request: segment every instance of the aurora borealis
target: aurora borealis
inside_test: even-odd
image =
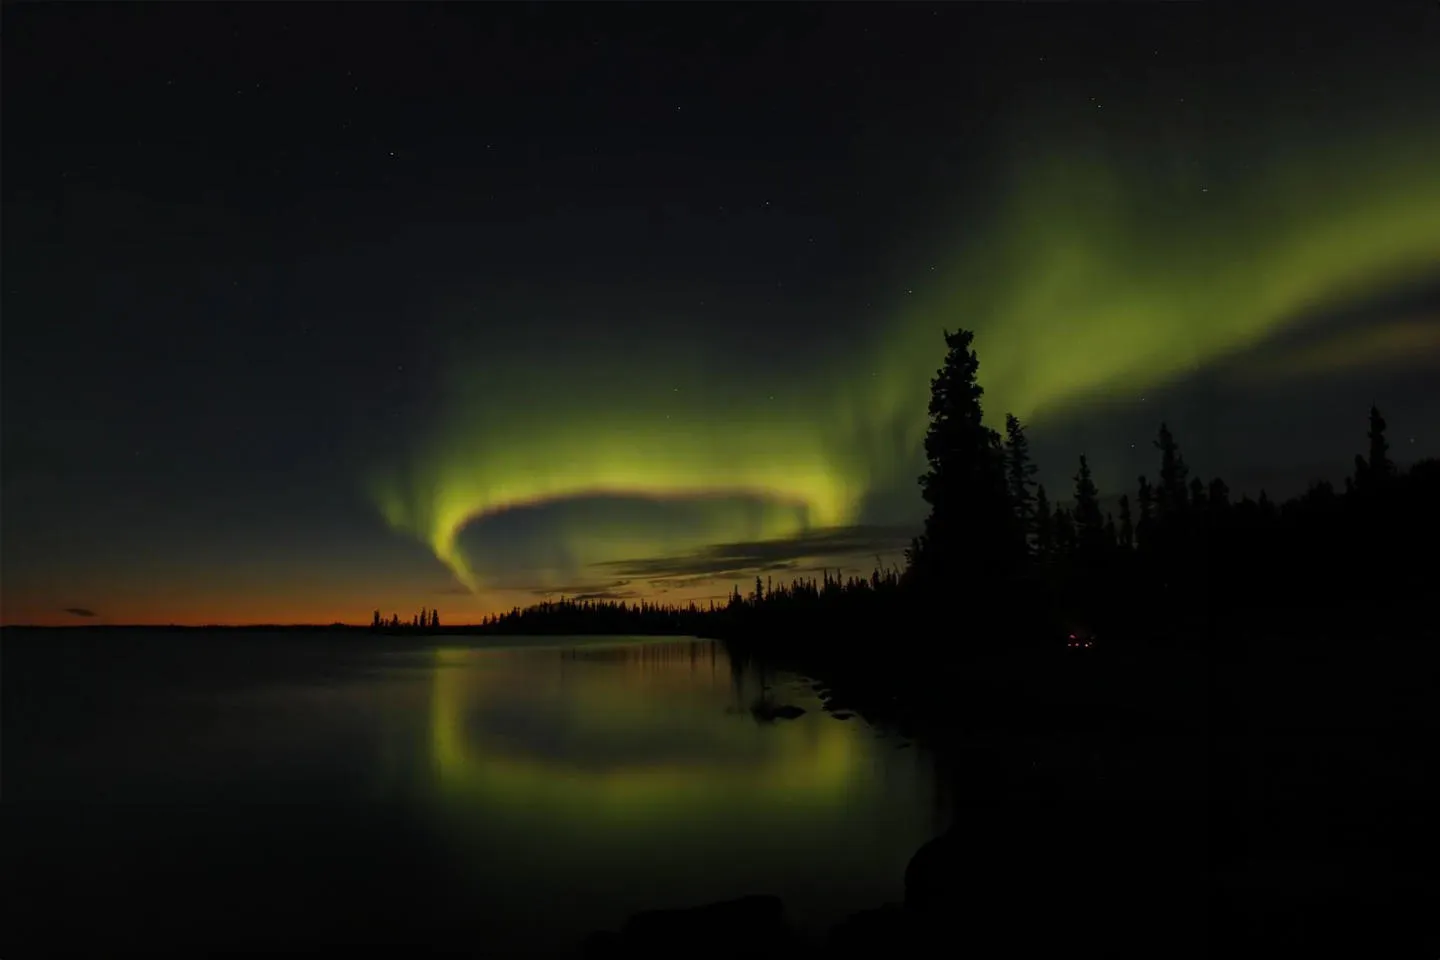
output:
[[[637,353],[592,378],[579,362],[556,401],[549,383],[485,374],[482,388],[453,396],[431,443],[408,466],[420,479],[416,489],[380,484],[375,497],[390,524],[421,539],[471,589],[482,583],[460,543],[465,529],[503,511],[592,496],[689,500],[692,516],[667,515],[658,532],[628,516],[577,517],[560,526],[564,583],[595,562],[687,552],[718,540],[766,540],[860,522],[867,497],[919,475],[929,376],[937,364],[938,317],[975,317],[990,415],[1011,411],[1043,427],[1079,415],[1091,397],[1154,390],[1257,344],[1312,315],[1440,272],[1440,176],[1430,158],[1440,154],[1435,127],[1402,135],[1387,129],[1360,140],[1341,128],[1296,145],[1273,117],[1260,117],[1253,140],[1269,148],[1237,175],[1207,178],[1183,168],[1225,169],[1224,150],[1199,142],[1121,147],[1126,130],[1091,129],[1055,145],[1055,159],[1021,159],[1007,180],[1009,198],[979,229],[984,242],[964,246],[921,280],[926,290],[880,305],[874,341],[828,369],[799,372],[774,393],[727,402],[704,370]],[[1331,362],[1369,349],[1378,363],[1440,347],[1440,324],[1367,331]],[[655,384],[649,369],[669,370],[669,381]],[[523,412],[495,416],[502,403]],[[461,359],[455,376],[475,368]]]
[[[890,558],[922,515],[916,487],[928,387],[947,327],[974,327],[989,417],[1014,412],[1030,423],[1046,484],[1063,491],[1080,451],[1111,490],[1149,467],[1148,436],[1168,418],[1200,471],[1283,485],[1293,465],[1343,471],[1364,437],[1359,410],[1381,401],[1408,458],[1440,452],[1433,378],[1440,345],[1440,111],[1440,11],[1405,6],[1384,24],[1316,19],[1303,25],[1187,4],[1134,9],[970,5],[873,11],[799,7],[783,12],[436,13],[399,27],[378,11],[356,17],[337,48],[297,15],[268,66],[254,67],[245,46],[280,29],[261,15],[26,13],[6,34],[7,88],[4,622],[76,622],[79,608],[106,622],[362,620],[370,611],[437,606],[453,621],[559,594],[687,600],[725,595],[732,583]],[[169,53],[104,85],[94,52],[113,34],[143,36],[168,15],[213,38],[207,62]]]

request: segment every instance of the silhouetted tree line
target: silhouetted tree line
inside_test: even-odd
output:
[[[412,616],[409,621],[402,621],[398,613],[393,613],[389,619],[384,618],[378,609],[374,610],[370,628],[375,631],[408,631],[437,630],[441,627],[438,610],[423,608]]]
[[[823,571],[821,578],[795,578],[784,584],[757,577],[751,592],[743,595],[737,585],[722,603],[670,605],[643,600],[576,600],[563,598],[485,618],[479,626],[481,632],[529,635],[694,635],[725,638],[753,631],[802,630],[832,616],[846,616],[853,622],[877,623],[891,611],[900,588],[901,573],[897,568],[882,571],[877,564],[870,577],[844,576],[841,571]]]
[[[1401,471],[1390,458],[1384,418],[1376,406],[1370,409],[1367,453],[1359,456],[1342,493],[1326,481],[1314,481],[1305,493],[1277,505],[1264,491],[1235,499],[1223,478],[1193,475],[1170,428],[1162,422],[1153,443],[1158,457],[1155,476],[1140,475],[1133,492],[1123,491],[1113,512],[1105,510],[1086,454],[1079,456],[1067,506],[1055,504],[1036,477],[1022,423],[1008,414],[1004,436],[983,423],[977,360],[968,330],[946,335],[949,353],[933,384],[926,449],[931,468],[919,480],[932,513],[907,554],[906,588],[915,588],[917,604],[933,613],[988,596],[997,605],[961,617],[967,626],[1007,625],[1038,636],[1075,621],[1146,638],[1207,636],[1206,642],[1225,642],[1197,628],[1250,611],[1285,610],[1300,618],[1319,612],[1379,620],[1408,604],[1413,608],[1437,572],[1432,545],[1440,528],[1440,463],[1428,459]]]
[[[1433,588],[1435,536],[1440,532],[1440,462],[1427,460],[1400,471],[1390,457],[1383,415],[1371,407],[1367,447],[1341,491],[1319,480],[1303,494],[1276,505],[1264,490],[1235,499],[1224,479],[1193,474],[1169,425],[1161,423],[1155,439],[1156,473],[1142,476],[1106,510],[1087,455],[1079,456],[1068,498],[1058,501],[1038,482],[1023,423],[1007,414],[1003,434],[985,424],[972,333],[946,333],[947,358],[933,380],[925,448],[929,468],[918,480],[931,512],[906,553],[905,569],[875,569],[869,578],[831,574],[777,584],[758,578],[749,594],[736,587],[724,603],[668,605],[647,601],[560,599],[486,618],[479,631],[516,634],[694,634],[781,656],[873,646],[900,632],[927,647],[978,651],[1025,642],[1054,645],[1060,631],[1079,623],[1108,633],[1155,639],[1212,636],[1214,618],[1262,610],[1308,611],[1345,609],[1374,619]],[[438,615],[422,611],[411,627],[438,628]],[[403,629],[397,615],[385,622],[376,610],[375,628]]]
[[[1170,627],[1193,628],[1195,615],[1228,617],[1238,612],[1274,608],[1383,613],[1416,598],[1436,569],[1427,547],[1437,531],[1435,499],[1440,492],[1440,465],[1431,459],[1399,471],[1389,457],[1383,415],[1374,407],[1370,408],[1369,455],[1356,456],[1356,470],[1339,493],[1329,481],[1314,481],[1304,493],[1277,505],[1265,492],[1235,499],[1223,478],[1193,476],[1170,429],[1162,423],[1154,443],[1159,458],[1157,478],[1137,477],[1135,511],[1126,492],[1118,501],[1118,517],[1100,512],[1100,498],[1084,456],[1079,458],[1071,507],[1039,510],[1026,532],[1032,568],[1064,609],[1114,625],[1162,634]]]

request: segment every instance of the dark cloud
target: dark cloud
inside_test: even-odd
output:
[[[638,597],[638,592],[631,590],[621,591],[597,591],[576,594],[570,598],[577,601],[616,601],[632,599]]]
[[[542,597],[564,596],[578,601],[585,600],[618,600],[638,597],[638,590],[626,589],[631,582],[628,578],[607,583],[601,582],[581,583],[558,586],[535,587],[530,589],[531,594]]]
[[[894,555],[905,548],[916,531],[909,528],[878,526],[858,526],[806,533],[791,539],[716,544],[688,555],[615,561],[596,565],[625,576],[672,588],[730,577],[753,576],[760,572],[799,571],[802,561]]]
[[[85,618],[92,618],[97,616],[96,612],[90,609],[81,607],[67,607],[64,611],[75,616]]]
[[[1389,375],[1406,366],[1433,366],[1437,361],[1437,347],[1440,343],[1440,275],[1346,303],[1326,306],[1305,314],[1267,340],[1217,364],[1217,374],[1244,382],[1263,382],[1274,379],[1313,378],[1375,369]]]
[[[1262,342],[1200,368],[1173,383],[1077,403],[1070,416],[1038,420],[1030,434],[1032,455],[1052,502],[1070,503],[1078,456],[1086,453],[1108,510],[1122,492],[1135,501],[1138,475],[1155,476],[1160,463],[1153,442],[1160,423],[1165,421],[1177,439],[1192,477],[1222,477],[1234,495],[1285,497],[1301,493],[1312,480],[1323,478],[1339,484],[1353,467],[1353,455],[1365,450],[1368,407],[1375,402],[1388,418],[1393,458],[1404,464],[1435,453],[1440,437],[1431,425],[1440,421],[1440,394],[1433,388],[1440,349],[1440,281],[1437,277],[1338,305],[1317,307]]]
[[[579,530],[625,530],[629,536],[663,542],[669,537],[691,533],[694,542],[725,535],[713,526],[714,512],[719,507],[756,529],[772,511],[789,506],[799,515],[803,508],[747,494],[690,497],[619,494],[599,494],[563,498],[501,510],[468,524],[460,534],[459,548],[471,566],[488,585],[527,589],[541,580],[543,574],[565,571],[559,575],[570,578],[587,576],[583,559],[569,548],[571,532]],[[582,585],[583,591],[596,589],[596,583]]]

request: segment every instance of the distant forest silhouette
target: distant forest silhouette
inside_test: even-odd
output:
[[[1247,613],[1354,615],[1373,623],[1426,592],[1433,565],[1424,561],[1440,530],[1440,461],[1427,459],[1400,470],[1391,458],[1383,413],[1371,406],[1365,453],[1358,455],[1341,491],[1328,481],[1314,481],[1304,493],[1277,504],[1264,492],[1235,499],[1225,480],[1193,473],[1173,432],[1162,422],[1154,441],[1158,466],[1106,512],[1086,454],[1077,459],[1069,505],[1059,507],[1036,478],[1023,423],[1007,414],[1003,433],[985,425],[972,332],[946,333],[947,355],[933,381],[925,449],[930,467],[918,482],[931,513],[906,553],[905,567],[874,570],[868,578],[834,572],[782,582],[757,577],[746,593],[737,585],[724,603],[673,605],[643,600],[559,599],[489,617],[466,632],[526,635],[685,634],[718,638],[776,655],[830,652],[900,630],[959,652],[1027,644],[1054,645],[1067,630],[1086,629],[1106,638],[1221,645],[1216,622]],[[374,612],[374,630],[439,629],[438,614],[432,609],[405,622]]]

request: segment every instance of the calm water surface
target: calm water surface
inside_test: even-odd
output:
[[[20,634],[4,643],[4,802],[8,942],[234,949],[343,942],[423,943],[495,952],[571,949],[594,928],[616,928],[630,912],[758,893],[782,895],[795,925],[817,934],[848,912],[900,898],[904,866],[916,847],[941,829],[929,757],[854,720],[828,717],[802,678],[735,670],[719,644],[687,640],[394,641],[273,634]],[[808,708],[799,720],[758,724],[748,707],[768,688],[774,700]]]

